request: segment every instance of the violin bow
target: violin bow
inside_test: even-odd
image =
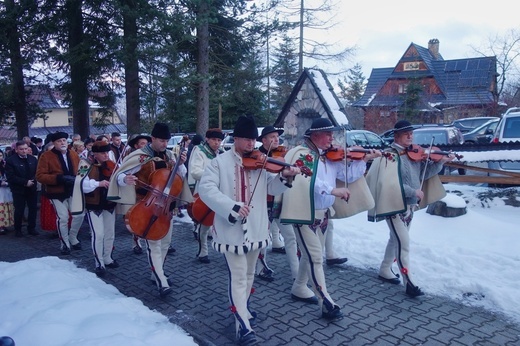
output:
[[[344,187],[347,188],[348,188],[348,169],[347,150],[347,145],[348,147],[347,140],[347,128],[348,127],[344,126],[344,132],[345,150],[345,176]],[[347,203],[348,203],[348,199],[349,201],[348,197],[347,199],[342,199]]]
[[[250,206],[251,202],[256,191],[257,185],[258,185],[261,174],[259,174],[257,178],[252,192],[250,196],[249,200],[247,204],[248,208]],[[244,235],[247,231],[247,218],[243,218],[241,224],[242,224],[242,228],[244,232]],[[263,170],[264,169],[267,162],[267,157],[264,161],[261,169]],[[267,151],[268,152],[272,151],[271,150],[272,144],[274,142],[271,142]]]
[[[425,178],[426,171],[428,162],[430,158],[430,154],[432,149],[435,136],[432,136],[432,137],[429,149],[427,154],[425,166],[424,166],[420,183],[420,190],[422,190]],[[417,207],[420,201],[419,199],[418,202]]]

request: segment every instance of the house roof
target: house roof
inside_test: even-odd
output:
[[[494,99],[491,90],[496,77],[496,57],[485,57],[449,60],[444,60],[440,54],[435,58],[428,49],[412,43],[408,48],[403,56],[395,67],[373,69],[370,76],[363,96],[352,105],[356,107],[399,107],[403,101],[402,94],[378,95],[382,88],[390,80],[400,80],[423,78],[429,77],[434,79],[442,92],[429,95],[427,101],[430,105],[440,109],[452,106],[482,104],[494,103]],[[399,63],[408,61],[422,61],[427,66],[426,70],[414,71],[404,71],[398,69]],[[414,55],[406,53],[414,49]]]
[[[57,126],[53,127],[29,128],[29,137],[37,136],[35,137],[45,138],[47,134],[57,132],[63,132],[71,134],[73,133],[73,126]],[[89,134],[93,134],[95,135],[116,132],[123,133],[127,133],[127,128],[125,124],[110,124],[104,127],[89,126]],[[16,128],[12,127],[0,127],[0,138],[4,141],[0,141],[1,142],[7,142],[16,140],[17,136],[17,132]]]
[[[56,109],[61,107],[58,101],[55,97],[52,91],[49,86],[45,85],[26,85],[26,98],[27,102],[39,105],[43,109]]]
[[[325,72],[320,69],[313,69],[305,68],[295,85],[283,108],[273,126],[283,127],[284,118],[285,118],[296,98],[306,80],[308,79],[312,85],[330,120],[336,126],[348,125],[349,124],[344,107],[334,92],[331,84],[326,76]]]

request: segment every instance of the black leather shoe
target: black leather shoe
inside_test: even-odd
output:
[[[32,230],[28,230],[28,234],[33,235],[39,235],[39,232],[34,229],[30,229]]]
[[[5,228],[1,228],[0,231],[0,235],[6,235],[7,234],[7,230]]]
[[[344,314],[341,311],[340,307],[336,305],[335,305],[332,310],[328,311],[323,311],[322,314],[322,318],[323,318],[329,321],[335,321],[340,320],[344,318]]]
[[[168,254],[171,254],[176,252],[176,249],[171,246],[170,245],[167,251]]]
[[[15,237],[20,237],[18,238],[24,237],[24,234],[20,231],[22,230],[15,230]]]
[[[305,298],[299,297],[293,294],[291,294],[291,296],[292,300],[297,301],[298,301],[310,304],[318,304],[318,299],[316,296],[308,297],[310,298]]]
[[[141,254],[143,253],[143,249],[139,246],[137,246],[137,245],[133,247],[133,250],[134,254]]]
[[[348,258],[335,258],[333,259],[328,259],[326,260],[326,264],[329,266],[335,265],[342,264],[348,261]]]
[[[271,282],[275,280],[274,276],[274,272],[271,270],[262,269],[262,271],[256,276],[260,279],[266,281]]]
[[[172,293],[172,289],[169,287],[163,287],[159,289],[159,293],[161,297],[165,297]]]
[[[379,275],[378,278],[384,282],[392,284],[399,285],[401,282],[399,278],[398,277],[390,278],[392,279],[385,278]]]
[[[202,257],[198,257],[199,262],[206,264],[210,263],[210,260],[208,256],[204,256]]]
[[[285,247],[279,247],[277,248],[272,248],[272,252],[277,253],[286,254],[286,252]]]
[[[252,331],[240,337],[237,341],[239,346],[251,346],[258,345],[258,342],[256,338],[256,334]]]
[[[71,248],[74,250],[81,250],[82,248],[81,243],[76,243],[78,244],[71,245]]]
[[[408,283],[407,282],[406,290],[406,294],[411,297],[416,297],[424,295],[424,292],[417,286],[413,286],[412,284]]]
[[[104,265],[106,266],[104,267],[107,267],[113,269],[118,268],[120,266],[118,262],[115,259],[112,263]]]
[[[95,270],[95,274],[99,277],[104,277],[106,273],[106,269],[101,267],[96,267]]]
[[[62,248],[61,250],[61,254],[64,255],[69,255],[71,254],[71,250],[68,248]]]

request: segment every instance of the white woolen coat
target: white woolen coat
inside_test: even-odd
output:
[[[278,195],[284,192],[287,188],[281,180],[279,175],[270,173],[262,169],[252,170],[243,170],[241,156],[237,154],[233,145],[230,150],[218,156],[208,164],[198,186],[199,195],[204,203],[216,213],[212,230],[213,240],[213,247],[219,252],[223,253],[227,251],[241,254],[251,250],[266,247],[269,243],[269,226],[267,210],[267,194]],[[241,220],[233,210],[234,205],[243,205],[248,203],[258,178],[258,183],[250,204],[252,208],[247,220],[245,232]],[[230,214],[238,219],[235,223],[231,223],[229,219]]]

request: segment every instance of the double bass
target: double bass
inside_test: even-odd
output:
[[[180,165],[178,158],[173,169],[164,168],[158,169],[151,173],[149,177],[150,184],[145,187],[148,191],[145,197],[139,202],[130,208],[125,215],[125,223],[129,231],[139,237],[149,240],[159,240],[166,236],[170,228],[170,224],[173,214],[170,207],[172,202],[177,200],[182,191],[183,179],[177,172]]]

